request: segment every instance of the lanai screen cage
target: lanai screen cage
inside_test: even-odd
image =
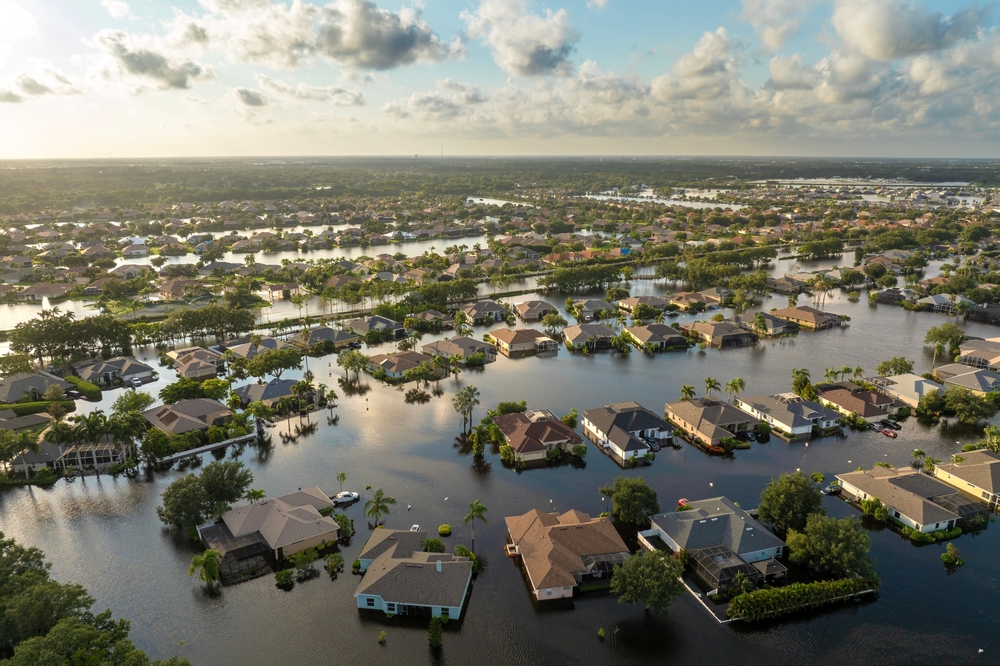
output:
[[[722,544],[695,550],[691,552],[696,572],[708,585],[719,590],[723,590],[727,588],[737,573],[741,572],[750,580],[757,582],[761,575],[754,567],[743,560],[727,547]]]
[[[586,568],[586,572],[581,576],[581,580],[588,580],[595,579],[610,578],[615,566],[623,563],[628,555],[627,553],[610,553],[612,554],[591,555],[583,557],[583,562]]]

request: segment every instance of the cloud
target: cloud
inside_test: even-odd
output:
[[[80,93],[79,89],[75,86],[67,76],[47,61],[39,59],[35,61],[30,67],[11,77],[9,81],[0,85],[0,103],[19,103],[34,98],[52,95],[75,95]]]
[[[136,38],[121,30],[101,30],[95,37],[95,44],[99,46],[112,61],[112,70],[106,70],[105,75],[127,79],[134,79],[152,84],[159,89],[189,89],[194,82],[214,79],[214,71],[185,57],[171,54],[150,38]]]
[[[128,3],[123,0],[101,0],[101,4],[114,19],[133,19],[135,18]]]
[[[800,32],[802,21],[815,0],[742,0],[743,9],[742,16],[753,27],[765,50],[775,52]]]
[[[319,7],[296,0],[287,5],[266,0],[201,0],[201,4],[211,12],[210,16],[194,23],[202,28],[210,39],[224,48],[229,58],[234,61],[265,64],[277,68],[295,68],[314,55],[316,46],[316,36],[314,24],[322,12]]]
[[[410,114],[405,107],[405,103],[397,102],[391,102],[382,107],[381,112],[386,115],[400,120],[409,118]]]
[[[652,95],[662,101],[685,99],[712,100],[728,95],[739,80],[737,68],[738,63],[733,51],[737,43],[731,42],[725,28],[720,27],[714,32],[706,32],[690,53],[683,56],[675,63],[668,74],[656,77],[652,81]]]
[[[769,78],[765,84],[766,88],[773,90],[811,90],[818,84],[819,78],[814,68],[803,66],[803,57],[800,53],[792,56],[776,56],[771,59],[768,66]]]
[[[398,119],[414,117],[430,121],[452,120],[461,115],[468,113],[471,108],[485,103],[489,98],[474,85],[458,82],[451,79],[445,79],[437,82],[435,91],[415,92],[409,98],[387,104],[382,109],[382,113]]]
[[[544,16],[528,13],[524,0],[482,0],[475,12],[463,11],[461,17],[467,23],[469,37],[484,39],[492,49],[494,61],[507,73],[517,76],[526,77],[552,74],[566,76],[572,74],[573,68],[570,58],[580,34],[570,26],[569,13],[564,9],[554,11],[547,9]]]
[[[461,53],[460,45],[447,46],[422,18],[420,9],[404,8],[396,13],[381,8],[366,0],[336,0],[325,7],[317,40],[317,52],[342,63],[361,70],[385,70],[416,62],[436,62]]]
[[[929,13],[921,7],[902,0],[837,0],[831,20],[838,35],[847,47],[871,59],[886,62],[950,47],[960,40],[974,36],[979,25],[986,19],[988,11],[980,8],[968,9],[951,16],[943,17],[940,12]]]
[[[242,87],[234,89],[234,93],[238,101],[245,106],[252,107],[263,107],[268,105],[269,100],[262,92]]]
[[[602,9],[607,6],[608,0],[588,0],[587,5],[588,8],[597,8]]]
[[[261,74],[256,74],[256,78],[263,88],[277,95],[290,98],[313,101],[330,101],[337,106],[364,106],[365,98],[362,93],[337,86],[330,86],[320,87],[307,85],[301,82],[294,86],[275,80]]]
[[[18,4],[17,0],[0,0],[0,56],[14,52],[17,44],[35,39],[39,36],[39,28],[37,22],[31,13]]]

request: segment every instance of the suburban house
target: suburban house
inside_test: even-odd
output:
[[[736,315],[729,319],[727,321],[747,330],[770,337],[796,332],[799,330],[799,326],[790,321],[777,318],[767,313],[760,312],[746,314]],[[758,314],[762,317],[765,327],[764,331],[757,331],[756,326],[756,317]]]
[[[40,282],[30,286],[21,291],[16,294],[18,298],[31,301],[40,301],[46,298],[52,300],[66,296],[72,290],[73,285],[69,284]]]
[[[886,377],[875,377],[870,380],[882,392],[892,398],[913,408],[917,407],[921,398],[935,391],[944,391],[943,385],[911,373]]]
[[[871,469],[836,475],[844,491],[852,499],[860,502],[876,497],[887,507],[890,517],[917,531],[925,533],[952,529],[961,520],[982,511],[981,505],[960,495],[956,489],[913,468],[899,469],[879,466]]]
[[[700,306],[704,308],[717,304],[717,301],[713,301],[698,293],[688,292],[678,292],[668,297],[667,300],[669,304],[685,310],[693,306]]]
[[[15,432],[23,430],[37,430],[46,426],[52,422],[52,418],[47,414],[43,413],[29,414],[19,416],[11,409],[0,410],[0,430],[6,430]]]
[[[505,320],[509,314],[508,310],[498,303],[492,300],[481,300],[464,306],[462,309],[471,321],[473,325],[478,325]]]
[[[73,388],[73,385],[47,373],[37,372],[39,373],[17,373],[0,380],[0,402],[7,404],[15,403],[27,396],[31,401],[38,401],[50,387],[54,385],[64,390]]]
[[[659,514],[650,518],[650,528],[639,533],[640,544],[651,550],[657,550],[660,541],[673,552],[686,551],[691,554],[695,571],[711,589],[725,590],[737,574],[741,573],[754,582],[783,578],[787,570],[776,560],[783,555],[785,544],[748,513],[725,496],[686,502],[685,510]]]
[[[977,339],[964,340],[961,344],[959,354],[956,361],[971,367],[989,369],[993,371],[1000,371],[1000,338],[992,338],[983,340]]]
[[[959,454],[962,460],[956,463],[938,463],[933,470],[934,477],[959,490],[981,500],[994,509],[1000,505],[1000,454],[986,449]]]
[[[1000,387],[1000,374],[986,369],[975,369],[961,363],[953,363],[940,366],[934,369],[933,374],[945,387],[958,387],[967,389],[980,396],[997,391]]]
[[[375,355],[369,358],[368,369],[372,374],[382,370],[387,377],[394,379],[402,379],[407,371],[414,369],[425,363],[431,364],[435,358],[418,352],[406,351]],[[448,370],[446,365],[436,369],[436,374],[442,377],[447,376]]]
[[[574,310],[579,321],[588,322],[597,319],[602,319],[608,316],[614,316],[617,312],[617,308],[615,305],[599,299],[582,299],[573,301]]]
[[[131,357],[116,357],[106,360],[86,361],[72,364],[73,369],[80,378],[93,383],[108,386],[112,384],[117,380],[128,381],[136,378],[144,383],[153,381],[154,368]]]
[[[338,540],[339,526],[331,517],[322,515],[320,511],[334,506],[328,496],[317,486],[235,508],[223,513],[219,522],[200,526],[197,530],[204,547],[214,549],[222,553],[223,567],[227,568],[236,563],[226,561],[259,556],[268,561],[277,561],[309,548],[320,547]]]
[[[376,529],[372,534],[359,556],[363,576],[355,592],[358,608],[399,615],[456,619],[461,616],[471,583],[473,564],[470,558],[447,553],[423,552],[421,542],[428,537],[427,531]]]
[[[206,398],[180,400],[172,405],[166,405],[152,408],[142,413],[150,424],[169,435],[175,435],[206,430],[210,427],[225,425],[231,418],[233,413],[217,400]]]
[[[856,415],[869,423],[882,420],[896,412],[898,408],[894,399],[881,393],[860,389],[853,390],[841,387],[820,392],[817,399],[820,404],[835,410],[846,416]]]
[[[524,321],[540,321],[547,314],[551,312],[558,312],[557,308],[548,302],[539,300],[531,300],[514,304],[516,315]]]
[[[804,399],[793,393],[784,393],[771,396],[763,395],[736,398],[735,403],[737,407],[758,419],[769,424],[774,432],[781,436],[792,438],[807,437],[812,434],[814,428],[824,431],[837,427],[841,415],[837,412],[812,401]]]
[[[666,300],[662,298],[653,296],[641,296],[637,297],[631,297],[617,301],[617,305],[619,309],[632,313],[637,306],[643,305],[662,311],[666,310],[670,303]]]
[[[727,288],[720,286],[714,286],[696,293],[706,300],[704,301],[709,305],[721,305],[734,296],[735,292]]]
[[[122,249],[122,256],[126,258],[130,258],[145,257],[149,255],[149,250],[146,245],[138,244],[132,244]]]
[[[161,298],[165,300],[175,300],[183,298],[187,296],[194,290],[201,288],[202,285],[198,281],[187,279],[171,279],[160,285],[158,292]]]
[[[344,322],[343,327],[363,337],[367,337],[369,333],[376,332],[384,336],[390,336],[397,339],[405,336],[405,328],[399,323],[387,318],[375,315],[375,316],[355,318]]]
[[[294,396],[292,388],[297,382],[291,379],[272,378],[268,383],[256,382],[239,387],[232,390],[240,399],[244,409],[251,402],[262,402],[270,407],[274,406],[280,399]]]
[[[190,347],[169,352],[165,355],[173,360],[173,368],[180,377],[196,380],[215,378],[224,365],[222,355],[215,351],[200,347]]]
[[[359,340],[359,336],[350,332],[325,326],[304,330],[297,333],[289,339],[290,343],[304,350],[312,350],[318,345],[334,351],[338,351]]]
[[[710,398],[697,398],[665,404],[665,416],[668,421],[708,446],[718,446],[722,439],[733,437],[735,433],[755,427],[758,420],[745,412],[725,402]]]
[[[795,323],[801,327],[816,330],[820,330],[833,327],[841,324],[840,315],[825,312],[809,306],[792,306],[769,313],[776,318]]]
[[[584,512],[571,510],[562,514],[545,512],[535,509],[519,516],[505,517],[509,537],[508,556],[520,558],[528,578],[533,596],[540,601],[572,597],[576,589],[582,585],[609,580],[616,565],[622,564],[630,555],[629,550],[608,517],[593,518]]]
[[[126,458],[126,452],[124,448],[115,443],[110,435],[104,435],[97,444],[79,442],[68,446],[49,442],[43,435],[37,451],[25,450],[11,461],[13,469],[18,470],[26,475],[44,468],[59,470],[72,466],[80,470],[90,466],[102,471],[114,464],[123,464]]]
[[[959,306],[970,308],[975,305],[972,301],[960,295],[950,294],[935,294],[916,300],[916,304],[926,306],[930,311],[951,316],[955,314],[956,310]]]
[[[689,345],[687,339],[673,327],[663,324],[653,324],[628,327],[623,331],[636,347],[645,351],[660,351],[680,349],[687,349]]]
[[[586,348],[591,350],[611,348],[612,339],[617,335],[613,329],[603,324],[585,323],[566,327],[563,331],[564,339],[568,347],[572,349]]]
[[[797,294],[804,290],[806,286],[806,282],[787,276],[777,278],[769,277],[765,283],[767,287],[776,293],[783,294]]]
[[[231,352],[234,356],[248,360],[263,352],[285,348],[290,346],[289,343],[284,342],[270,336],[255,336],[255,338],[259,337],[259,341],[255,343],[254,339],[247,339],[240,342],[227,344],[226,351]]]
[[[647,409],[635,402],[612,403],[604,407],[587,410],[583,413],[581,422],[585,435],[598,446],[613,453],[621,461],[643,456],[650,451],[650,440],[660,445],[672,442],[674,428],[666,421]]]
[[[735,324],[726,321],[718,322],[703,322],[697,321],[686,325],[681,324],[681,329],[691,336],[709,344],[720,348],[738,346],[756,345],[758,339],[755,334]]]
[[[553,351],[558,351],[558,343],[542,332],[534,329],[497,329],[489,333],[490,339],[494,341],[498,350],[507,356]]]
[[[540,409],[495,416],[493,420],[502,433],[506,443],[511,446],[517,460],[525,462],[546,459],[549,451],[557,448],[563,451],[569,451],[574,446],[580,445],[584,442],[577,433],[548,410]]]
[[[425,344],[421,347],[423,353],[433,356],[439,356],[449,359],[457,357],[463,362],[477,354],[482,354],[485,362],[495,362],[497,350],[492,344],[467,336],[458,336],[452,338]]]

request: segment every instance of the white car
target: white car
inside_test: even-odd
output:
[[[356,501],[360,498],[358,492],[346,491],[342,491],[330,497],[335,505],[344,504]]]
[[[142,388],[143,384],[142,380],[136,377],[132,377],[129,381],[129,384],[134,388]]]

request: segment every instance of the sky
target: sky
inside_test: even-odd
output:
[[[42,158],[347,155],[744,155],[903,157],[1000,157],[1000,35],[995,4],[985,2],[881,0],[557,0],[417,0],[410,5],[391,0],[0,0],[0,159]]]

